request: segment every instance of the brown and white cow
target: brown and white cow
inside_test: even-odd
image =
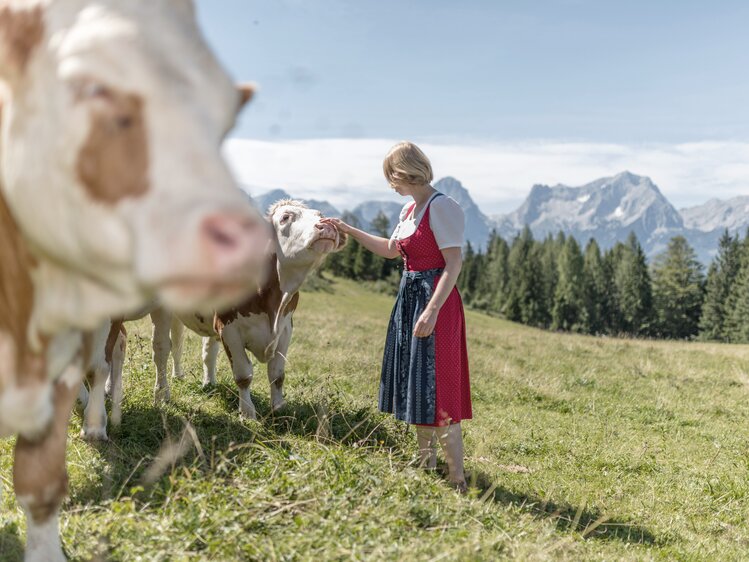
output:
[[[58,511],[67,486],[65,463],[67,424],[84,369],[102,325],[112,317],[127,314],[156,298],[176,311],[210,310],[239,301],[260,278],[265,259],[261,254],[270,237],[266,224],[238,189],[220,153],[220,144],[249,90],[239,93],[202,40],[190,0],[0,0],[0,436],[17,435],[13,480],[17,498],[27,517],[27,561],[64,561],[58,530]]]
[[[329,223],[321,222],[322,216],[319,211],[309,209],[299,201],[285,200],[275,204],[269,211],[269,219],[276,234],[276,253],[271,262],[271,272],[258,292],[239,306],[215,315],[212,323],[196,315],[178,315],[179,319],[189,328],[203,336],[204,385],[214,385],[216,381],[216,362],[219,344],[222,344],[230,362],[234,378],[239,390],[239,409],[244,418],[256,419],[256,411],[249,392],[253,377],[253,365],[246,352],[252,353],[261,363],[268,363],[268,375],[271,391],[271,406],[274,413],[285,405],[283,391],[286,358],[293,331],[293,315],[299,303],[299,290],[309,273],[321,265],[325,257],[333,251],[341,251],[348,238]]]
[[[155,401],[167,400],[170,394],[167,372],[168,355],[172,352],[174,363],[173,375],[182,378],[181,356],[183,324],[203,337],[204,386],[214,385],[216,381],[216,361],[220,344],[224,346],[239,390],[241,415],[254,419],[257,414],[249,392],[254,370],[246,352],[251,352],[261,363],[268,363],[272,407],[275,412],[284,406],[283,388],[286,357],[292,336],[293,316],[299,301],[299,289],[310,272],[321,265],[327,255],[344,247],[347,237],[329,224],[321,221],[322,214],[297,201],[285,200],[276,203],[269,211],[268,219],[275,233],[275,253],[270,257],[267,276],[259,289],[241,305],[220,313],[208,315],[199,313],[173,315],[162,309],[149,310],[153,324],[153,355],[156,366]],[[105,397],[103,385],[97,385],[91,392],[88,409],[96,414],[84,418],[84,435],[91,439],[106,439],[106,416],[102,415]],[[109,386],[112,393],[112,421],[115,426],[119,421],[122,377],[120,360],[114,359],[120,369],[113,368]]]

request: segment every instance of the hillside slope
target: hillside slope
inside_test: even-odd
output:
[[[71,497],[62,510],[62,530],[65,547],[72,560],[87,560],[99,552],[114,560],[435,560],[555,560],[743,559],[749,542],[749,375],[746,370],[749,347],[600,339],[542,332],[470,312],[467,316],[476,419],[466,423],[467,466],[476,486],[468,497],[457,496],[437,475],[424,473],[413,466],[415,443],[411,432],[375,410],[380,354],[392,300],[345,281],[336,281],[329,291],[302,294],[286,381],[289,409],[273,419],[268,415],[268,388],[264,366],[257,366],[253,392],[262,422],[242,422],[236,413],[237,398],[225,358],[221,357],[218,387],[207,396],[200,388],[200,345],[192,334],[185,347],[186,380],[173,382],[173,404],[158,410],[150,404],[153,384],[147,322],[131,325],[125,379],[124,424],[108,444],[93,446],[76,438],[80,420],[76,415],[70,433]],[[0,501],[0,560],[19,560],[22,518],[9,487],[12,440],[0,441],[0,481],[6,490]],[[172,464],[166,461],[155,484],[143,483],[143,476],[166,441],[186,455]],[[199,452],[185,427],[188,423],[199,441]]]

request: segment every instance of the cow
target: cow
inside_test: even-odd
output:
[[[144,312],[143,316],[150,312],[153,325],[153,348],[156,371],[155,396],[158,402],[169,398],[169,386],[166,368],[170,349],[173,355],[174,376],[183,377],[181,358],[183,325],[203,337],[203,385],[207,387],[216,384],[216,362],[219,348],[223,343],[239,392],[239,409],[243,418],[256,419],[256,411],[250,395],[253,368],[246,352],[250,351],[260,362],[268,364],[272,411],[276,412],[285,406],[283,391],[286,357],[292,336],[293,316],[299,302],[299,289],[309,274],[322,264],[326,256],[343,248],[348,236],[324,221],[320,212],[294,200],[282,200],[271,206],[267,217],[275,236],[273,253],[269,258],[266,277],[259,289],[240,305],[214,314],[193,313],[173,315],[159,308]],[[94,404],[88,403],[93,415],[84,417],[83,434],[90,439],[106,439],[106,414],[102,415],[105,397],[104,387],[99,383],[90,393]],[[112,423],[117,426],[121,409],[122,360],[118,359],[108,383],[112,396]],[[114,341],[117,323],[113,323],[109,341]]]
[[[323,222],[321,212],[307,208],[301,201],[281,200],[270,208],[268,218],[276,234],[275,255],[270,258],[270,272],[259,290],[241,305],[214,315],[212,322],[198,314],[177,316],[188,328],[203,336],[204,386],[216,385],[216,362],[219,346],[223,344],[239,393],[239,409],[242,416],[249,419],[256,419],[256,411],[250,395],[250,387],[253,377],[253,366],[246,352],[250,352],[262,363],[267,363],[271,395],[271,408],[275,413],[285,406],[283,391],[286,357],[293,332],[293,315],[299,303],[299,290],[309,273],[321,265],[328,253],[342,250],[347,241],[347,235],[338,231],[331,223]]]
[[[187,0],[0,0],[0,436],[16,435],[13,480],[16,496],[27,520],[26,561],[64,561],[57,514],[67,489],[65,457],[68,420],[86,367],[94,360],[91,351],[108,328],[109,318],[126,315],[155,299],[174,311],[214,310],[240,301],[263,277],[270,228],[239,189],[220,153],[220,143],[233,124],[240,106],[251,97],[252,88],[237,88],[209,50],[197,26],[193,3]]]

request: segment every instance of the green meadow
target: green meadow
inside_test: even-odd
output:
[[[185,346],[186,380],[172,382],[172,404],[157,409],[152,402],[154,370],[150,357],[150,322],[130,324],[122,427],[110,430],[110,443],[92,444],[79,440],[80,415],[74,413],[69,445],[70,496],[62,508],[61,528],[65,549],[71,560],[499,560],[741,560],[749,553],[749,346],[606,339],[544,332],[472,312],[467,314],[475,419],[464,424],[470,492],[463,497],[452,490],[439,473],[428,473],[417,468],[415,438],[407,427],[376,411],[380,356],[392,299],[342,279],[302,295],[286,377],[287,408],[271,416],[265,367],[257,364],[252,393],[261,418],[257,422],[239,419],[235,387],[225,357],[220,357],[219,385],[208,393],[201,388],[200,338],[190,333]],[[12,495],[11,469],[13,440],[0,441],[0,560],[20,560],[24,538],[23,516]]]

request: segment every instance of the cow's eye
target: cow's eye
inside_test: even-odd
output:
[[[284,213],[281,218],[280,223],[283,224],[284,224],[290,221],[292,217],[292,214],[290,213]]]

